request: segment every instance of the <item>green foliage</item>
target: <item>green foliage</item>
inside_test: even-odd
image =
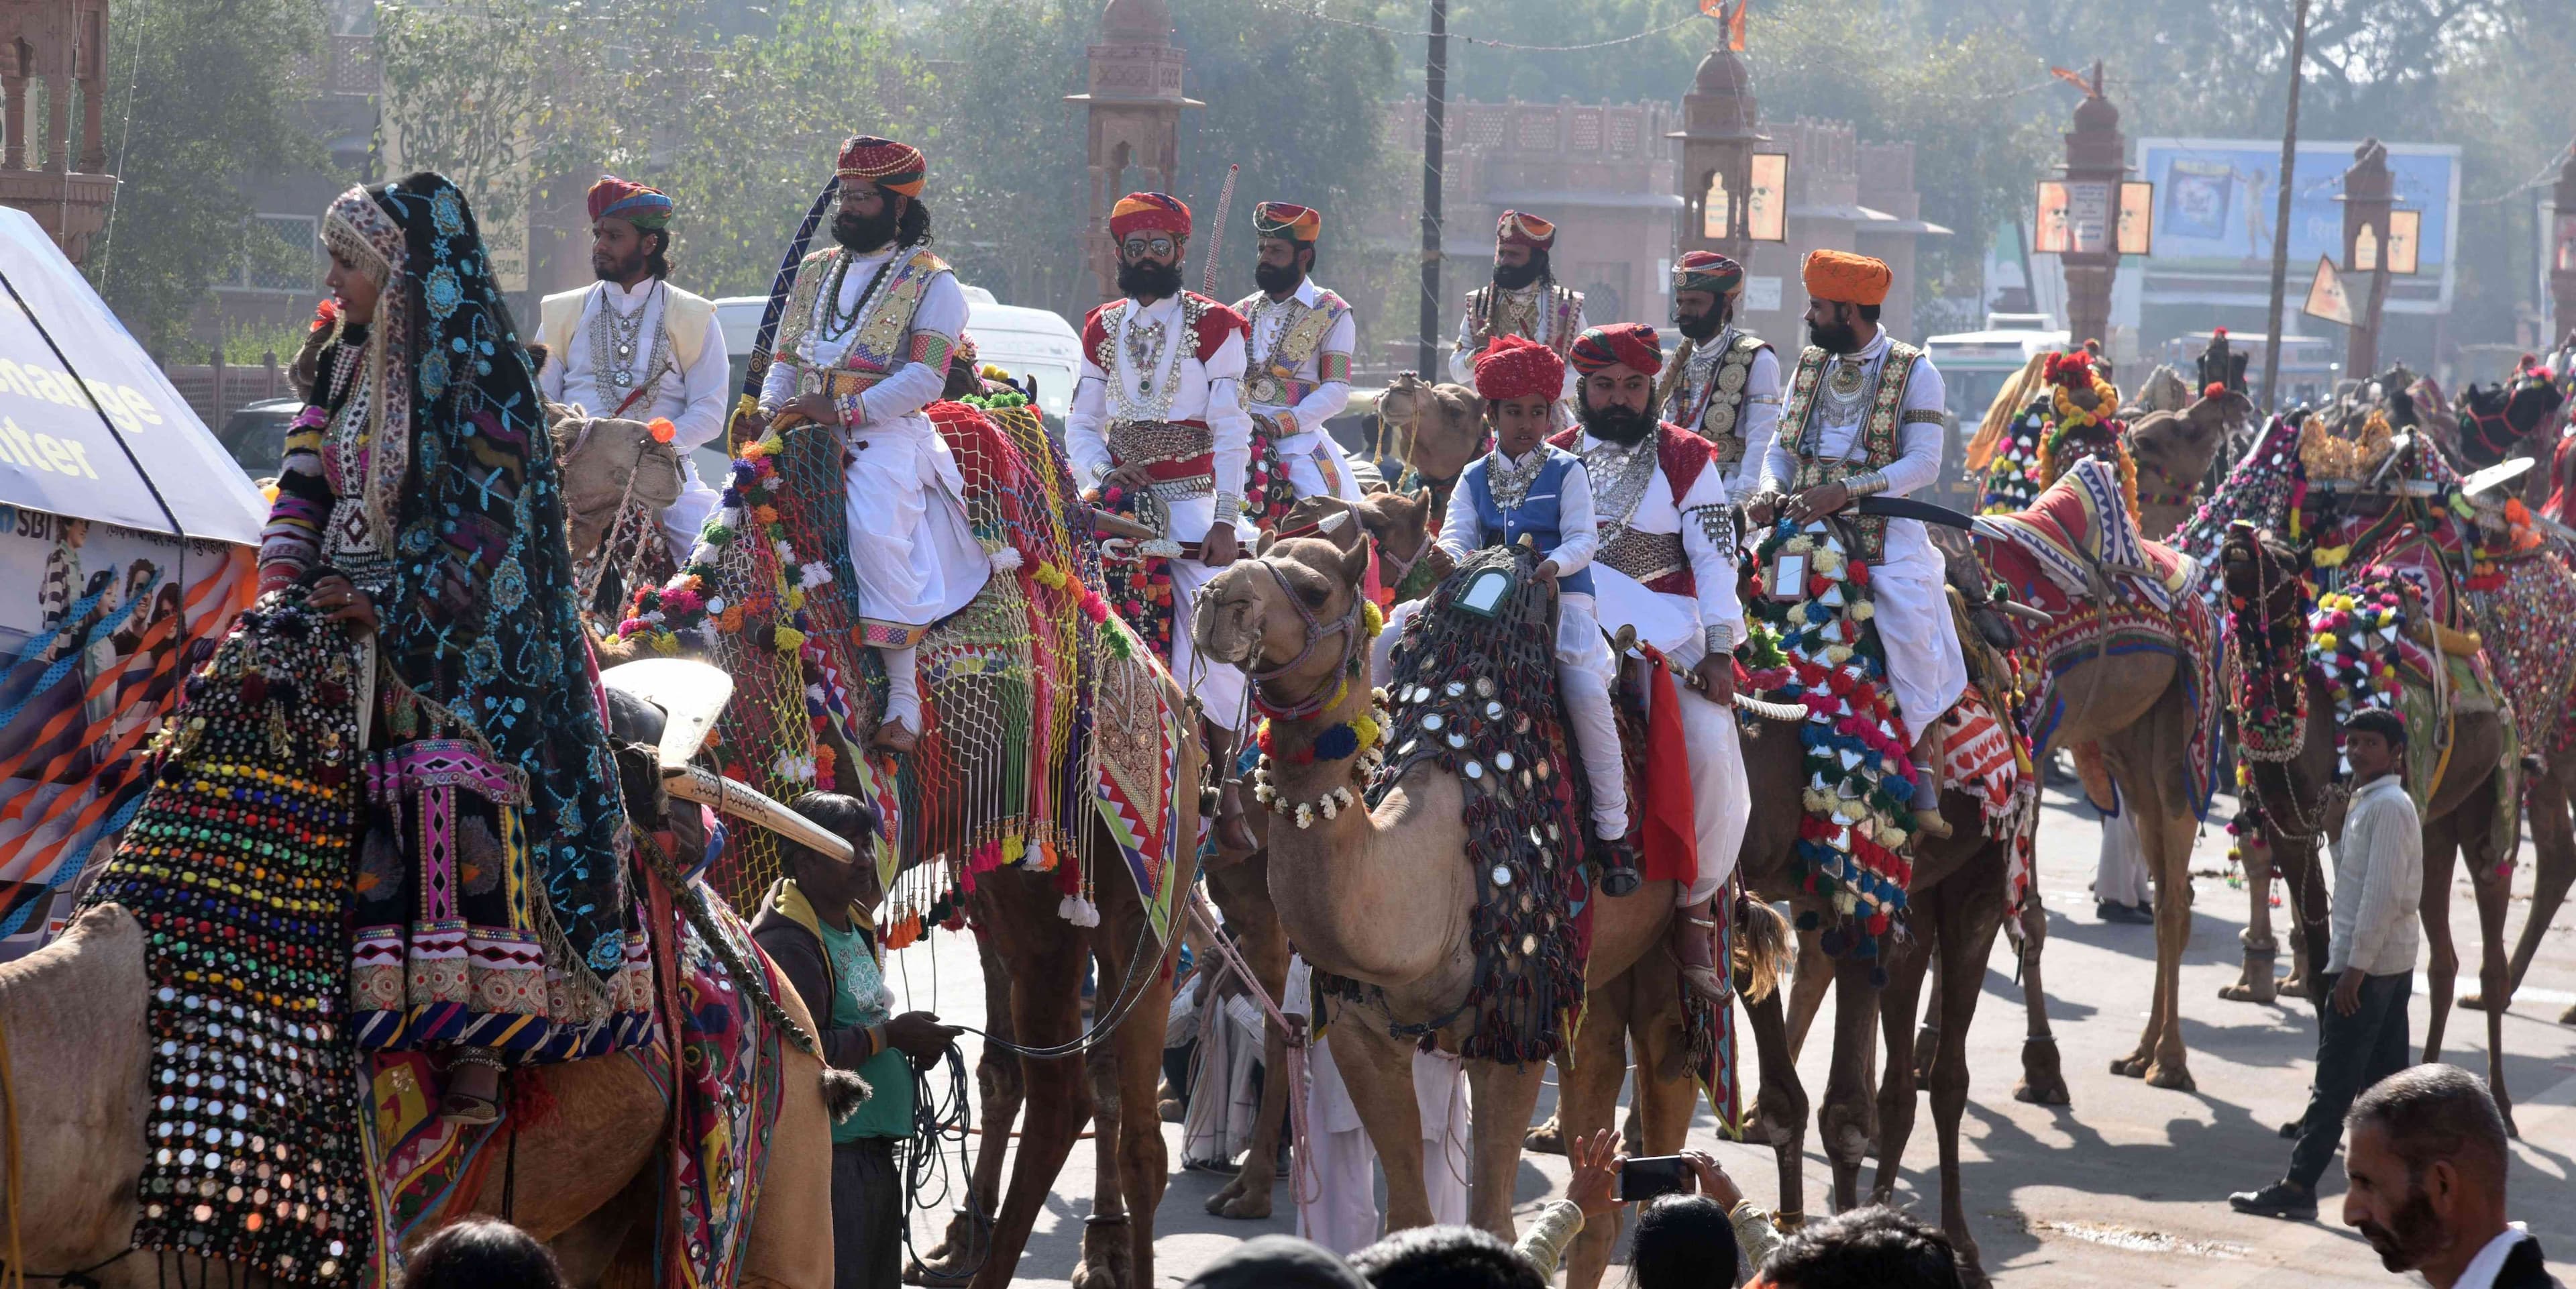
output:
[[[275,268],[281,251],[276,238],[252,223],[253,205],[237,185],[237,176],[271,173],[318,162],[320,150],[299,109],[312,87],[288,75],[293,52],[320,48],[325,30],[316,0],[158,0],[153,4],[119,9],[110,25],[106,150],[122,179],[112,226],[94,241],[85,267],[108,304],[148,347],[163,347],[180,341],[190,314],[245,263]]]

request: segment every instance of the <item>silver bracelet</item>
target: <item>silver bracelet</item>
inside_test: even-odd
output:
[[[1732,654],[1736,643],[1734,629],[1731,623],[1719,622],[1704,625],[1704,641],[1707,654],[1712,656]]]
[[[1857,498],[1877,495],[1888,490],[1889,484],[1882,470],[1873,470],[1846,477],[1843,481],[1848,497]]]
[[[1216,525],[1233,526],[1239,518],[1242,507],[1242,500],[1239,496],[1229,493],[1217,493],[1214,498],[1214,511],[1212,523]]]

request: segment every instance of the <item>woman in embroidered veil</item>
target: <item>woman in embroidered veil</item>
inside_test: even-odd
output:
[[[347,624],[368,692],[358,696],[370,810],[357,868],[350,1025],[363,1049],[443,1049],[450,1059],[442,1113],[463,1123],[493,1120],[502,1065],[591,1056],[641,1041],[650,1021],[645,948],[626,883],[627,825],[567,551],[557,468],[529,367],[464,196],[446,178],[425,172],[341,195],[322,221],[339,317],[320,355],[309,406],[293,425],[260,558],[262,594],[302,584],[312,606]]]

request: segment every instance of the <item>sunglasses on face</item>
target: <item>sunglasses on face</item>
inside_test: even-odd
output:
[[[1170,237],[1158,236],[1151,238],[1130,238],[1122,243],[1123,254],[1131,258],[1148,253],[1168,259],[1173,253],[1178,243]]]

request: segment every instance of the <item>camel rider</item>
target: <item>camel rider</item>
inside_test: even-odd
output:
[[[1735,648],[1746,636],[1737,590],[1738,538],[1723,469],[1708,441],[1655,417],[1652,396],[1663,359],[1656,331],[1640,322],[1587,329],[1572,347],[1581,427],[1560,433],[1553,442],[1580,454],[1590,475],[1600,539],[1595,568],[1604,629],[1635,628],[1639,640],[1661,651],[1676,672],[1678,712],[1689,763],[1697,868],[1676,899],[1684,914],[1673,921],[1674,951],[1693,987],[1715,1000],[1730,996],[1715,957],[1715,897],[1732,874],[1749,817],[1748,790],[1732,705]]]
[[[1874,258],[1833,250],[1816,250],[1801,271],[1811,301],[1805,315],[1811,339],[1796,368],[1759,491],[1745,506],[1749,522],[1766,526],[1781,508],[1800,523],[1845,511],[1854,500],[1874,495],[1902,496],[1935,482],[1942,454],[1946,423],[1943,380],[1922,351],[1888,336],[1879,326],[1879,311],[1893,278],[1887,264]],[[1939,837],[1950,832],[1939,816],[1937,722],[1966,690],[1966,669],[1946,597],[1944,564],[1920,520],[1851,515],[1856,544],[1852,554],[1870,565],[1869,593],[1897,711],[1914,737],[1918,789],[1913,799],[1920,828]]]
[[[1246,321],[1218,301],[1180,288],[1192,220],[1188,206],[1170,195],[1138,191],[1118,200],[1109,219],[1123,297],[1094,308],[1082,326],[1083,363],[1066,425],[1066,451],[1085,490],[1142,491],[1162,513],[1165,537],[1180,543],[1201,543],[1198,555],[1170,558],[1173,623],[1170,664],[1173,675],[1200,704],[1212,764],[1229,767],[1244,704],[1244,676],[1236,666],[1196,659],[1192,636],[1193,597],[1254,535],[1241,513],[1251,450],[1251,417],[1243,405]],[[1239,832],[1242,810],[1237,784],[1230,774],[1221,779],[1217,817],[1230,834]]]
[[[597,181],[587,193],[593,236],[591,263],[598,280],[588,287],[543,298],[538,333],[553,357],[538,374],[541,392],[549,402],[578,405],[594,416],[641,421],[667,419],[675,431],[670,443],[681,459],[681,494],[662,512],[662,524],[676,562],[686,563],[701,528],[720,498],[700,477],[690,454],[723,432],[730,380],[728,353],[712,301],[668,285],[672,199],[657,190],[610,176]]]
[[[1690,251],[1681,256],[1672,273],[1677,327],[1685,339],[1658,385],[1658,400],[1668,421],[1709,441],[1731,497],[1748,497],[1755,491],[1776,430],[1781,401],[1781,377],[1772,346],[1733,324],[1745,277],[1740,263],[1712,251]]]
[[[1629,823],[1622,754],[1609,689],[1616,672],[1595,614],[1593,492],[1582,460],[1546,442],[1565,364],[1552,349],[1516,335],[1494,339],[1476,365],[1477,389],[1497,444],[1492,452],[1466,465],[1452,494],[1437,542],[1436,571],[1481,548],[1516,544],[1528,536],[1542,557],[1536,575],[1558,586],[1556,661],[1572,737],[1591,786],[1591,818],[1605,867],[1604,889],[1624,895],[1638,880],[1627,842]],[[1398,609],[1398,629],[1420,600]],[[1380,638],[1390,642],[1402,632],[1390,628]]]
[[[1352,308],[1337,295],[1312,281],[1321,214],[1309,207],[1282,202],[1262,202],[1253,209],[1259,254],[1254,276],[1260,290],[1239,300],[1233,308],[1250,324],[1244,402],[1253,416],[1275,422],[1274,443],[1298,498],[1329,494],[1355,503],[1362,493],[1345,457],[1324,426],[1328,419],[1341,413],[1350,396],[1349,375],[1356,330]]]
[[[1557,225],[1537,216],[1507,209],[1499,218],[1492,282],[1471,292],[1450,361],[1454,382],[1474,387],[1474,366],[1493,338],[1511,334],[1533,340],[1564,357],[1586,325],[1583,294],[1556,283],[1550,261]],[[1570,404],[1575,390],[1570,372],[1560,398]],[[1571,417],[1560,408],[1557,426],[1570,425]]]

